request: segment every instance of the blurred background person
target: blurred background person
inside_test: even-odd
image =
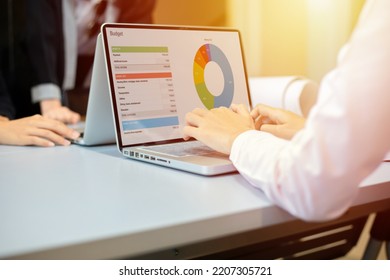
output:
[[[88,89],[90,85],[91,73],[97,36],[100,31],[101,25],[106,22],[135,23],[149,24],[153,23],[153,12],[156,4],[156,0],[63,0],[64,27],[66,60],[64,88],[67,92],[68,101],[70,106],[83,115],[85,112],[88,96]]]
[[[13,117],[18,118],[38,114],[67,123],[74,123],[81,119],[79,115],[62,105],[62,85],[64,74],[64,44],[62,28],[62,0],[15,0],[13,1],[1,1],[0,5],[1,21],[1,63],[4,85],[9,93],[14,109]]]
[[[56,118],[62,121],[71,123],[78,121],[79,115],[61,105],[61,92],[60,88],[63,65],[61,65],[62,30],[61,19],[61,1],[27,0],[17,0],[13,1],[1,1],[0,7],[0,144],[15,145],[35,145],[40,146],[69,145],[70,141],[65,138],[74,139],[78,137],[78,133],[69,128],[59,121],[53,120]],[[48,117],[35,115],[40,112]],[[56,32],[60,32],[59,36]]]

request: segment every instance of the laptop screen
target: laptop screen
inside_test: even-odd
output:
[[[196,108],[205,108],[210,109],[222,106],[228,107],[233,103],[250,105],[248,88],[239,32],[237,30],[227,29],[146,25],[118,24],[104,24],[102,29],[107,66],[119,147],[120,147],[182,139],[182,129],[185,124],[185,114]]]

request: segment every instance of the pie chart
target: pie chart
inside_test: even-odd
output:
[[[229,107],[233,99],[234,85],[233,73],[229,62],[226,56],[220,48],[213,44],[203,44],[197,51],[194,59],[193,68],[193,76],[196,90],[200,99],[206,108],[210,109],[222,106]],[[215,78],[219,78],[223,79],[222,84],[222,92],[211,92],[207,85],[207,80],[211,81]],[[207,74],[211,76],[210,72],[205,71],[207,67],[210,63],[217,64],[222,74],[221,76],[216,75],[216,77],[205,77]]]

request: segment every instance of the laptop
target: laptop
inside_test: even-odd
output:
[[[103,42],[118,149],[125,157],[185,171],[208,176],[237,171],[227,156],[214,151],[197,141],[184,141],[182,130],[185,124],[185,114],[196,108],[213,108],[223,106],[229,107],[233,103],[244,103],[250,108],[249,92],[239,31],[232,29],[197,27],[105,23],[102,27]]]
[[[72,142],[76,144],[87,146],[91,146],[109,144],[113,144],[116,140],[114,124],[107,78],[102,41],[99,34],[96,45],[92,73],[91,84],[89,94],[85,121],[72,126],[71,127],[81,132],[80,137]]]

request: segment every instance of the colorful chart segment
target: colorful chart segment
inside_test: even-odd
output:
[[[215,45],[211,44],[205,44],[199,48],[195,56],[193,67],[193,74],[195,86],[199,97],[202,102],[206,108],[210,109],[222,106],[229,107],[233,99],[234,88],[234,84],[233,73],[231,67],[227,58],[220,48]],[[221,94],[217,96],[212,94],[208,89],[206,85],[205,78],[205,69],[207,64],[212,61],[218,64],[222,71],[224,79],[224,86],[223,90]]]

